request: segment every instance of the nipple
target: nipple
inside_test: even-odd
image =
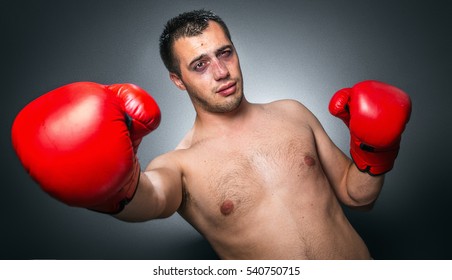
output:
[[[316,164],[315,159],[310,156],[305,156],[304,159],[305,164],[308,166],[314,166]]]
[[[234,208],[234,203],[230,200],[225,200],[222,204],[220,208],[221,213],[226,216],[232,213],[232,212]]]

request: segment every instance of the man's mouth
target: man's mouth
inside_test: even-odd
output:
[[[236,90],[236,82],[234,81],[230,82],[229,82],[219,87],[216,93],[220,95],[225,97],[230,95],[234,93]]]

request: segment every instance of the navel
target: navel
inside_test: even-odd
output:
[[[234,203],[230,200],[225,200],[222,204],[220,208],[220,212],[224,215],[226,216],[232,213],[234,209]]]
[[[305,156],[304,159],[305,164],[308,166],[314,166],[316,163],[315,159],[313,157],[309,156]]]

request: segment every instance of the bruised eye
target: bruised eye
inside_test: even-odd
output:
[[[227,57],[231,56],[232,52],[232,50],[228,49],[224,50],[219,54],[219,57],[223,57],[227,58]]]
[[[203,71],[206,67],[207,66],[207,62],[203,61],[200,61],[196,63],[195,64],[193,68],[194,70],[199,72]]]

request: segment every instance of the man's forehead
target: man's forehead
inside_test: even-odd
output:
[[[174,50],[175,54],[181,58],[189,56],[186,58],[195,57],[205,52],[211,51],[215,51],[225,45],[231,43],[221,26],[217,23],[213,21],[209,21],[209,25],[201,34],[193,36],[187,36],[178,38],[174,43]]]

